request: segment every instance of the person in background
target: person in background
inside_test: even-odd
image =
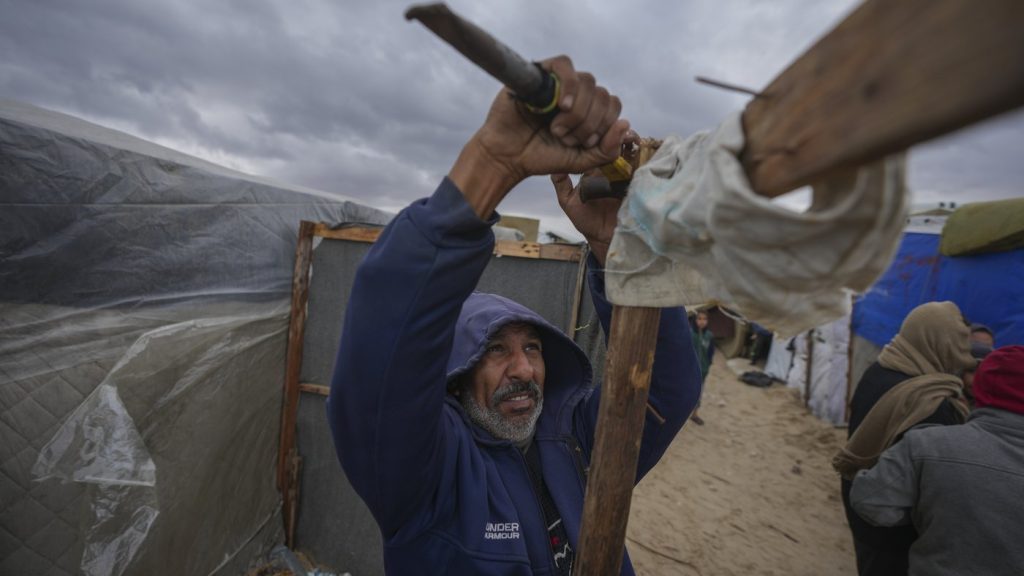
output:
[[[946,425],[961,424],[966,420],[968,409],[960,376],[965,370],[974,369],[976,361],[970,352],[968,325],[957,306],[951,302],[930,302],[919,306],[910,312],[902,324],[899,333],[884,347],[877,360],[862,376],[851,401],[847,445],[833,458],[833,467],[842,475],[841,488],[844,507],[853,537],[859,576],[899,575],[907,573],[908,550],[917,536],[913,526],[877,527],[867,523],[852,510],[849,499],[851,482],[857,471],[871,467],[883,451],[898,440],[905,431],[917,424],[930,423]]]
[[[909,549],[909,574],[916,576],[961,576],[971,574],[992,576],[1024,574],[1024,547],[1021,539],[1024,532],[1024,363],[1024,346],[1010,346],[994,350],[979,366],[974,379],[975,408],[964,426],[921,426],[907,432],[902,440],[887,450],[872,469],[858,472],[849,495],[854,510],[869,523],[880,526],[913,525],[919,535]]]
[[[973,385],[975,370],[971,369],[965,369],[961,376],[964,386],[964,392],[970,406],[974,408]],[[980,363],[992,352],[992,348],[972,339],[970,346],[972,356]]]
[[[987,347],[992,350],[995,346],[994,334],[988,326],[978,323],[972,323],[970,326],[971,340]]]
[[[708,313],[704,310],[698,310],[691,319],[691,339],[698,362],[701,378],[701,387],[702,391],[713,361],[714,351],[714,335],[708,327]],[[698,415],[699,404],[690,416],[690,420],[699,425],[704,425],[704,420]]]
[[[759,324],[751,322],[750,347],[750,364],[755,365],[759,362],[767,359],[773,338],[773,333]]]

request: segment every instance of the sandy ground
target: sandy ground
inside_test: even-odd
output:
[[[765,390],[741,383],[722,357],[718,357],[708,378],[700,414],[707,423],[701,427],[689,422],[656,467],[634,491],[626,544],[638,574],[723,576],[732,575],[847,575],[856,573],[852,545],[840,498],[839,481],[828,463],[846,434],[808,413],[796,391],[777,384]],[[732,366],[741,371],[751,367],[743,360],[732,360]]]

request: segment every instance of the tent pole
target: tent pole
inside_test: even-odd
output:
[[[621,567],[633,485],[636,481],[637,464],[660,318],[660,308],[614,306],[609,337],[608,352],[593,453],[584,502],[577,563],[574,574],[618,574]]]
[[[807,362],[805,378],[804,397],[805,407],[809,409],[809,405],[811,389],[811,382],[813,377],[814,343],[815,340],[814,335],[815,329],[810,329],[807,334]]]
[[[296,445],[296,423],[300,393],[300,379],[308,298],[313,235],[315,226],[313,222],[302,221],[299,228],[293,277],[284,384],[284,398],[280,423],[277,474],[277,486],[282,495],[286,542],[286,546],[293,547],[298,493],[298,475],[301,462]]]

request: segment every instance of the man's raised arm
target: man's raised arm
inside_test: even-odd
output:
[[[352,484],[373,512],[385,536],[391,536],[430,501],[438,486],[445,463],[453,456],[443,411],[446,388],[446,366],[459,309],[475,286],[493,248],[494,209],[511,189],[528,175],[583,171],[616,158],[629,124],[618,117],[621,107],[619,100],[595,84],[593,76],[576,72],[568,58],[558,57],[541,64],[560,78],[562,89],[558,113],[548,126],[526,111],[504,90],[498,94],[482,127],[465,146],[446,179],[431,197],[417,202],[399,214],[380,237],[357,272],[347,311],[328,404],[328,416],[338,456]]]

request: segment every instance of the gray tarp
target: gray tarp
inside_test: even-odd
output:
[[[244,175],[81,120],[17,103],[0,101],[0,574],[230,574],[280,535],[279,502],[274,476],[289,299],[298,221],[385,223],[390,215],[335,196],[286,186]]]

